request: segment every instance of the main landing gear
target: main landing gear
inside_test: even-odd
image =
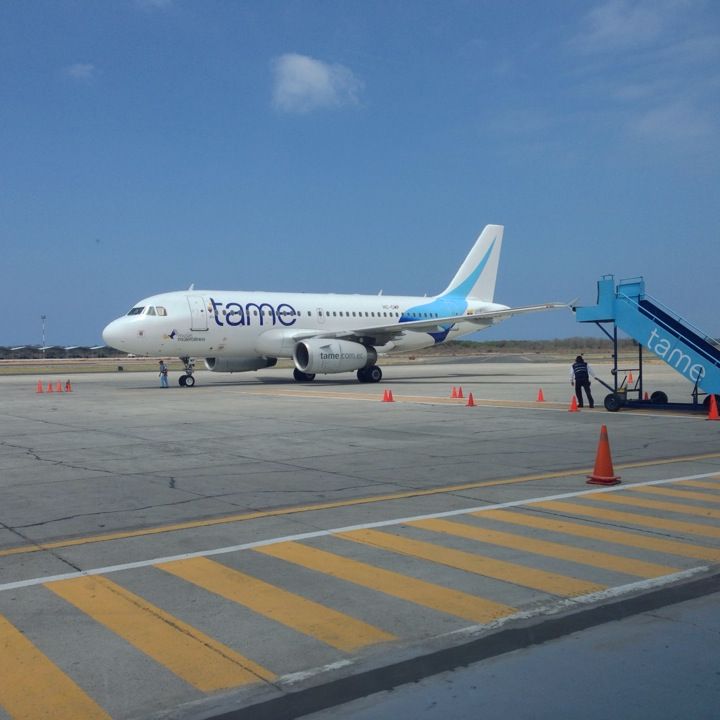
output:
[[[368,367],[359,369],[357,372],[357,378],[362,383],[378,383],[382,378],[382,372],[381,368],[375,365],[373,365]]]
[[[180,376],[178,382],[181,387],[193,387],[195,383],[194,374],[195,363],[194,359],[187,357],[181,357],[180,359],[183,363],[185,371],[185,374]]]
[[[357,372],[357,378],[362,383],[378,383],[382,378],[382,372],[381,368],[375,365],[373,365],[368,367],[359,369]],[[293,375],[296,382],[312,382],[316,376],[314,373],[306,373],[294,368]]]

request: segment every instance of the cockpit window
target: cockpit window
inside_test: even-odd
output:
[[[156,310],[158,316],[167,316],[167,313],[166,308],[157,305]]]
[[[128,316],[135,315],[139,315],[143,313],[144,307],[133,307],[127,314]]]
[[[152,315],[152,316],[156,315],[155,307],[149,306],[146,314],[148,315]]]

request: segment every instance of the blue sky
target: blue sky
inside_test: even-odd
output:
[[[48,315],[48,343],[99,343],[102,327],[145,295],[189,287],[331,292],[435,293],[445,287],[485,223],[507,227],[495,300],[511,305],[574,299],[592,305],[599,275],[645,276],[648,292],[713,334],[720,335],[716,285],[720,266],[720,4],[707,0],[493,2],[394,0],[250,2],[171,0],[27,0],[0,4],[0,225],[4,311],[0,344],[40,343],[40,314]],[[563,311],[509,320],[477,338],[547,338],[598,333]]]

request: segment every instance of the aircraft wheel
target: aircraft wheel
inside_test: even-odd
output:
[[[660,405],[661,404],[668,404],[668,397],[666,393],[662,391],[655,391],[650,395],[650,399],[651,403]]]
[[[359,370],[358,368],[356,375],[359,382],[364,383],[368,382],[367,372],[367,368],[360,368]]]
[[[707,394],[703,401],[703,405],[705,409],[709,410],[710,403],[710,399],[712,395],[713,394]],[[716,394],[715,395],[716,403],[719,409],[720,409],[720,395]]]
[[[366,369],[366,373],[367,381],[375,383],[379,382],[382,378],[382,371],[380,367],[374,365]]]
[[[300,382],[312,382],[315,378],[315,374],[305,373],[295,368],[293,372],[294,377],[295,381]]]
[[[613,412],[617,412],[621,407],[623,403],[623,399],[618,394],[614,393],[610,393],[605,397],[604,402],[604,406],[608,411]]]
[[[181,375],[178,380],[180,386],[185,387],[188,377],[187,375]]]
[[[194,376],[190,375],[187,375],[185,379],[184,387],[192,387],[195,385],[195,381]]]

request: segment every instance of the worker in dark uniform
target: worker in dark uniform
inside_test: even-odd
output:
[[[591,391],[591,387],[590,376],[595,377],[595,374],[589,364],[585,362],[582,356],[578,355],[570,370],[570,381],[572,386],[574,384],[578,407],[583,407],[583,398],[582,391],[584,388],[590,409],[594,407],[594,400]]]

